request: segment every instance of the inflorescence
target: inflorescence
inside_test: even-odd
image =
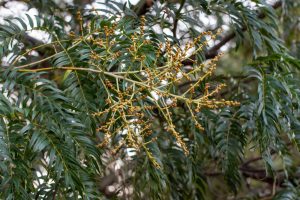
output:
[[[157,137],[153,137],[148,141],[145,139],[152,135],[153,129],[151,122],[151,118],[156,117],[150,113],[156,112],[166,123],[165,130],[171,134],[186,155],[190,154],[188,148],[173,122],[172,117],[172,109],[178,106],[178,102],[182,103],[187,107],[196,128],[200,131],[204,130],[197,118],[196,115],[203,108],[215,109],[225,106],[236,106],[240,104],[234,101],[220,100],[213,98],[226,84],[221,84],[211,90],[209,83],[206,83],[202,94],[196,92],[200,85],[215,72],[216,64],[220,58],[221,54],[205,63],[198,64],[194,59],[194,65],[191,70],[186,70],[182,62],[202,50],[208,45],[208,41],[216,38],[220,31],[215,34],[211,32],[204,32],[192,41],[185,44],[183,48],[168,41],[156,45],[155,53],[156,57],[153,66],[145,67],[144,61],[147,57],[143,54],[139,54],[139,50],[145,45],[152,45],[151,40],[145,38],[145,18],[142,16],[141,21],[140,31],[131,35],[131,45],[127,49],[131,56],[132,62],[139,62],[140,68],[136,70],[126,69],[125,73],[116,73],[102,81],[107,92],[106,109],[92,114],[99,118],[106,116],[108,120],[96,130],[105,133],[104,139],[98,146],[111,146],[114,137],[119,134],[125,135],[113,148],[114,153],[118,152],[121,147],[129,147],[138,150],[144,149],[152,163],[159,168],[160,166],[156,161],[147,147],[147,143],[156,141]],[[178,88],[181,82],[191,81],[188,88],[184,92],[180,92]],[[111,28],[106,27],[104,28],[106,39],[115,33],[114,32],[116,25]],[[121,89],[119,85],[121,81],[126,83],[126,88]],[[103,41],[95,40],[94,42],[103,46]],[[113,42],[106,40],[108,46]],[[201,42],[204,37],[210,38]],[[94,56],[92,59],[101,59]],[[192,50],[192,54],[188,52]]]
[[[74,46],[80,43],[87,43],[96,48],[105,49],[104,53],[99,54],[96,50],[91,50],[88,67],[70,66],[40,69],[25,69],[21,66],[19,71],[39,71],[57,69],[78,71],[82,70],[91,73],[97,73],[98,78],[101,82],[106,93],[104,109],[91,114],[101,122],[96,131],[104,135],[103,140],[98,144],[98,148],[108,148],[114,153],[118,153],[122,149],[133,148],[137,151],[145,151],[149,159],[155,167],[161,168],[148,147],[149,143],[155,142],[160,135],[153,134],[155,128],[152,122],[154,118],[159,118],[165,131],[173,136],[176,145],[180,147],[187,156],[189,153],[189,149],[173,120],[173,112],[176,107],[184,106],[197,129],[202,132],[204,130],[197,115],[203,108],[215,109],[226,106],[238,106],[238,102],[215,98],[225,84],[221,84],[213,88],[207,82],[216,69],[221,54],[205,62],[200,62],[191,58],[199,52],[203,52],[210,40],[214,40],[221,30],[214,33],[209,31],[202,33],[196,38],[182,46],[167,41],[158,43],[147,34],[145,17],[141,17],[141,21],[139,29],[127,37],[130,45],[123,48],[112,48],[120,45],[118,39],[122,33],[122,27],[115,23],[103,27],[95,31],[89,30],[88,36],[84,36],[83,31],[76,41],[75,32],[70,32],[70,38],[75,41]],[[115,60],[118,66],[116,70],[107,69],[107,64]],[[129,55],[130,63],[124,64],[122,59],[118,60],[121,55]],[[189,59],[193,65],[188,68],[182,63]],[[78,19],[83,27],[82,19],[79,12]],[[184,90],[180,87],[182,84],[187,85]]]

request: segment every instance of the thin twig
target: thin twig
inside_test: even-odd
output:
[[[177,30],[178,22],[181,10],[182,10],[186,0],[181,0],[179,9],[176,11],[175,16],[173,30],[172,30],[174,38],[178,37],[177,36]]]

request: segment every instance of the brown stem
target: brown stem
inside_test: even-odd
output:
[[[180,14],[181,10],[182,10],[186,0],[181,0],[179,9],[177,10],[175,14],[174,25],[172,30],[174,38],[176,38],[177,34],[176,31],[177,33],[178,19],[178,18]]]

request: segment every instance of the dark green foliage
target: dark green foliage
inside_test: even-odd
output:
[[[272,5],[265,1],[251,1],[256,7],[249,7],[243,1],[207,0],[156,1],[145,15],[146,21],[145,32],[136,42],[139,46],[136,57],[146,57],[143,61],[134,60],[129,50],[134,41],[130,38],[141,31],[141,9],[132,4],[113,1],[105,2],[105,8],[90,10],[79,3],[70,9],[65,2],[43,1],[31,1],[28,5],[39,10],[39,16],[12,17],[5,20],[5,24],[0,24],[0,57],[7,61],[0,68],[0,199],[104,199],[109,198],[146,199],[260,199],[265,197],[280,200],[299,199],[300,95],[299,68],[299,38],[295,27],[300,24],[292,17],[300,11],[299,3],[295,1],[277,1]],[[110,98],[105,81],[110,81],[122,91],[127,91],[129,82],[125,78],[138,82],[147,82],[145,76],[138,74],[126,74],[123,80],[103,73],[113,74],[158,68],[168,60],[163,56],[157,56],[156,52],[160,43],[165,44],[168,39],[171,44],[184,45],[187,40],[192,40],[203,31],[215,30],[225,24],[231,29],[217,36],[215,45],[204,48],[191,57],[200,62],[213,58],[225,44],[229,44],[225,50],[226,55],[217,65],[221,67],[214,76],[205,79],[195,89],[195,94],[200,96],[205,92],[205,83],[212,83],[212,89],[219,82],[226,82],[228,87],[214,96],[218,99],[224,99],[239,101],[241,106],[210,109],[204,108],[195,115],[205,131],[198,131],[186,105],[180,101],[171,113],[173,123],[187,145],[190,155],[185,155],[181,145],[166,129],[167,122],[159,109],[144,111],[151,125],[152,134],[146,137],[144,149],[134,150],[123,147],[116,153],[114,148],[100,145],[105,139],[106,133],[98,128],[109,120],[114,113],[110,111],[98,117],[92,114],[108,109],[106,100]],[[49,33],[49,44],[29,39],[28,31],[39,30]],[[149,98],[135,102],[142,109],[156,104],[149,91],[145,91]],[[187,83],[181,82],[176,85],[162,86],[172,93],[183,93]],[[197,65],[186,59],[181,63],[186,72]],[[208,25],[200,18],[203,14],[215,18],[215,23]],[[117,145],[124,137],[120,133],[111,138],[111,144]],[[118,117],[111,130],[117,131],[123,124]],[[113,27],[117,31],[106,37],[104,29]],[[119,169],[112,169],[111,164],[121,160],[123,164]],[[106,184],[109,175],[119,177]],[[71,15],[71,21],[66,21],[62,13]],[[118,92],[114,91],[110,96],[117,101]],[[108,192],[107,187],[115,184],[115,191]],[[37,51],[38,57],[27,54],[32,50]],[[168,29],[171,34],[159,31],[155,28]],[[98,44],[92,39],[101,39],[102,44]],[[209,39],[203,37],[198,46]],[[151,40],[151,44],[144,44],[144,39]],[[110,44],[105,43],[107,38],[114,42]],[[80,68],[80,70],[65,69],[68,67]],[[132,97],[138,99],[140,94],[136,93]],[[153,160],[157,162],[160,168],[155,167]],[[167,104],[160,99],[161,106]],[[74,33],[65,28],[69,26]],[[133,155],[129,156],[128,151],[132,151]]]

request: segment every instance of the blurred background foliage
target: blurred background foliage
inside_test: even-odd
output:
[[[300,199],[299,147],[300,143],[300,85],[299,81],[300,57],[300,1],[290,0],[166,0],[108,1],[78,0],[58,1],[53,0],[11,1],[0,1],[2,14],[0,29],[1,84],[0,107],[0,198],[5,199],[273,199]],[[216,98],[239,101],[241,106],[202,110],[196,115],[204,129],[203,133],[196,129],[187,107],[180,104],[173,110],[172,120],[188,146],[189,156],[185,155],[171,135],[164,130],[164,122],[157,111],[151,121],[153,133],[157,140],[148,145],[149,150],[162,168],[155,168],[144,152],[125,148],[119,154],[113,154],[110,149],[96,146],[106,136],[96,128],[107,119],[92,117],[90,112],[104,111],[106,95],[104,86],[94,74],[83,71],[78,72],[61,70],[37,72],[39,68],[71,66],[95,69],[89,63],[91,52],[87,43],[76,43],[76,39],[88,38],[88,25],[96,30],[112,26],[114,20],[118,20],[118,26],[123,28],[124,34],[129,36],[140,28],[141,16],[146,18],[145,31],[155,45],[169,41],[182,47],[206,30],[215,33],[220,27],[224,31],[208,42],[209,46],[191,57],[198,62],[206,62],[223,52],[215,74],[201,84],[197,91],[201,94],[206,82],[213,84],[226,83],[227,87],[217,93]],[[125,66],[131,65],[125,54],[104,64],[108,72],[122,72],[122,66],[118,65],[118,60],[125,60]],[[153,66],[153,49],[143,49],[149,67]],[[189,70],[195,66],[190,58],[182,62],[183,70]],[[26,69],[27,65],[37,73],[19,73],[18,68]],[[183,90],[192,83],[188,81],[180,83],[179,91]],[[121,48],[128,48],[128,40],[119,39]]]

